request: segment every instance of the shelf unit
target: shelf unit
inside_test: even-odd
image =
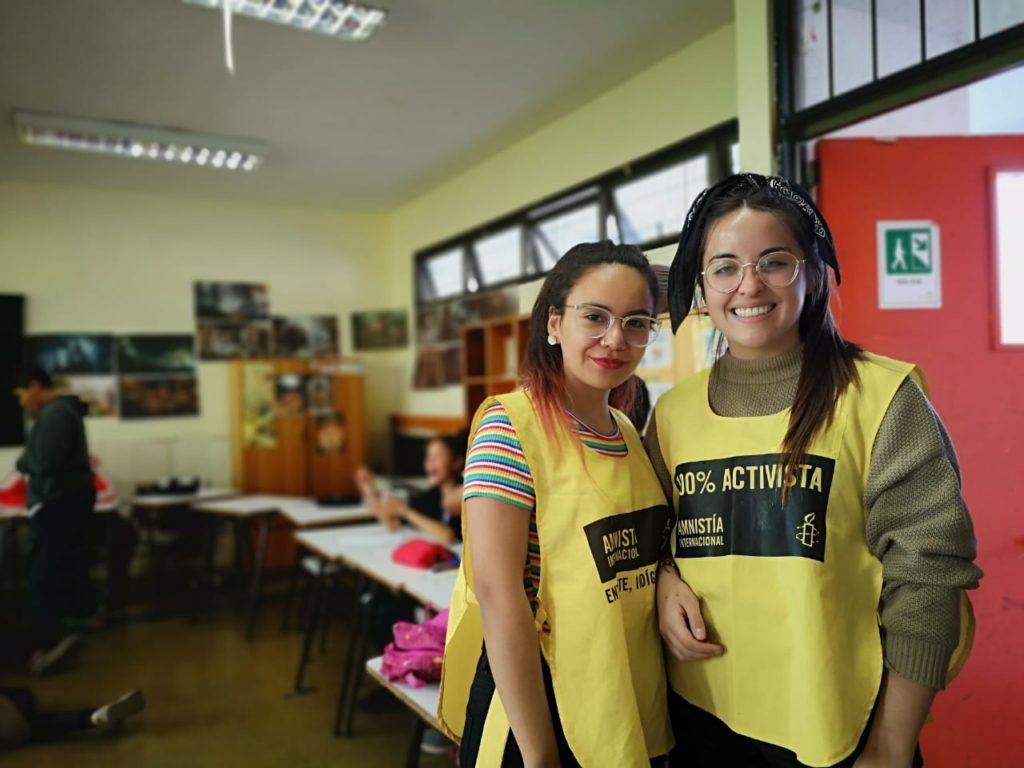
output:
[[[489,396],[513,391],[518,387],[520,366],[524,356],[528,337],[529,315],[496,318],[465,325],[462,332],[463,347],[462,374],[467,422],[471,421],[479,405]]]

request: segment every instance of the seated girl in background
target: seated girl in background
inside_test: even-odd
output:
[[[423,468],[429,482],[429,488],[421,493],[414,494],[407,502],[396,497],[382,494],[377,488],[376,479],[371,470],[363,466],[356,471],[355,478],[364,502],[387,528],[394,529],[404,522],[418,529],[447,547],[461,538],[461,522],[462,470],[466,439],[460,436],[434,436],[426,444]]]

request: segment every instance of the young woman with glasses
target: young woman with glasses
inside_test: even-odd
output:
[[[464,511],[465,553],[451,608],[439,716],[451,735],[461,738],[461,766],[641,766],[645,768],[671,748],[663,658],[656,620],[653,582],[669,516],[665,498],[635,430],[621,411],[629,411],[636,389],[635,368],[660,329],[654,316],[659,283],[640,249],[606,242],[578,245],[567,252],[548,275],[533,308],[523,370],[524,390],[485,401],[474,420],[465,472]]]
[[[972,625],[964,590],[978,586],[973,528],[961,494],[959,468],[949,437],[926,397],[922,374],[912,365],[869,353],[840,336],[830,311],[830,269],[838,285],[839,267],[828,226],[806,193],[781,178],[740,173],[704,191],[690,208],[670,273],[668,297],[674,329],[690,314],[695,294],[728,348],[713,367],[684,381],[660,398],[646,436],[648,451],[676,512],[675,529],[658,575],[659,623],[669,653],[670,705],[680,763],[689,766],[920,766],[917,741],[932,699],[967,653]]]

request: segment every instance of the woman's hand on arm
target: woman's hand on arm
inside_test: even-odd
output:
[[[526,562],[530,517],[529,511],[505,502],[486,497],[473,497],[466,501],[467,529],[470,546],[474,588],[480,607],[486,649],[490,666],[513,733],[527,767],[558,766],[558,759],[553,724],[542,677],[540,649],[532,612],[523,585],[524,566]]]
[[[701,660],[721,655],[725,649],[720,645],[706,641],[707,632],[700,609],[700,600],[680,576],[673,562],[659,566],[657,585],[657,601],[659,630],[670,653],[680,661]]]

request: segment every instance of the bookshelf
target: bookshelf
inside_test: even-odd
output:
[[[525,353],[529,324],[529,315],[494,318],[466,325],[463,328],[463,349],[462,374],[467,422],[471,421],[478,407],[488,396],[510,392],[518,387],[519,369]]]

